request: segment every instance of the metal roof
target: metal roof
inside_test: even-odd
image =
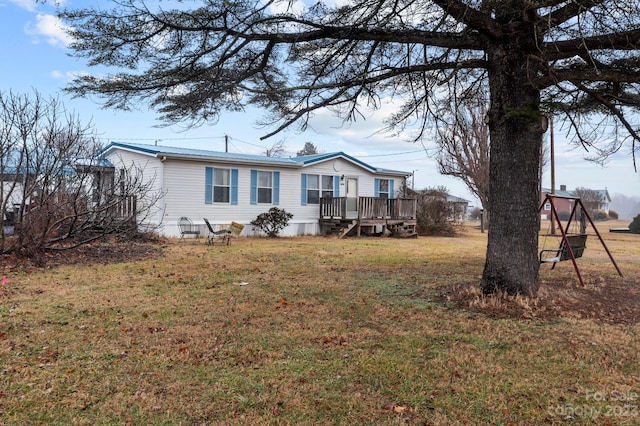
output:
[[[368,170],[373,173],[406,176],[412,173],[401,171],[374,167],[362,161],[343,152],[327,153],[285,158],[279,157],[268,157],[260,155],[233,153],[187,148],[132,143],[112,142],[100,152],[98,156],[103,156],[112,149],[121,149],[139,152],[163,159],[170,158],[192,160],[221,161],[244,164],[258,164],[285,167],[300,168],[332,159],[342,158]]]

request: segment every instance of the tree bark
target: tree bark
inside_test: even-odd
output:
[[[483,293],[503,291],[509,294],[535,295],[539,287],[538,239],[539,223],[538,212],[539,194],[539,172],[540,152],[544,130],[542,117],[539,112],[540,92],[531,85],[529,77],[533,71],[529,65],[527,48],[515,41],[510,43],[501,43],[489,50],[489,81],[491,97],[491,108],[489,112],[489,123],[491,139],[489,208],[492,217],[488,227],[488,242],[486,259],[481,286]]]

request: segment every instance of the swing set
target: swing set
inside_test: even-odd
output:
[[[576,259],[581,258],[585,249],[588,235],[586,232],[586,223],[588,221],[617,271],[619,276],[623,276],[619,268],[579,197],[564,196],[547,194],[540,207],[538,213],[539,214],[546,205],[550,205],[550,212],[552,216],[551,221],[552,230],[555,224],[560,231],[560,235],[552,233],[544,234],[544,242],[550,237],[560,238],[560,242],[558,248],[546,249],[544,244],[539,256],[540,264],[547,263],[552,263],[551,269],[554,269],[557,263],[562,261],[571,260],[581,285],[584,287],[584,283]],[[569,218],[565,226],[563,227],[557,212],[554,201],[556,199],[568,199],[574,201]],[[578,219],[578,206],[580,215]],[[575,229],[579,226],[579,230]]]

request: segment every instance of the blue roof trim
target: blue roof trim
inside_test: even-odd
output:
[[[384,173],[400,175],[411,175],[408,172],[378,168],[372,166],[356,158],[342,152],[327,153],[285,158],[275,157],[267,157],[262,155],[242,154],[186,148],[172,147],[132,143],[112,142],[98,154],[103,155],[109,150],[115,148],[127,149],[153,155],[157,157],[166,155],[202,157],[204,159],[224,159],[232,161],[250,161],[276,165],[286,165],[290,167],[302,167],[329,160],[335,158],[343,158],[375,173]]]
[[[342,152],[331,153],[319,154],[295,157],[305,165],[309,165],[314,163],[328,160],[334,158],[344,157],[344,158],[370,170],[374,171],[378,170],[378,169],[356,158]]]
[[[245,161],[256,161],[277,164],[282,164],[295,165],[298,163],[295,159],[275,157],[268,157],[260,155],[231,153],[198,149],[151,145],[116,142],[112,142],[101,152],[104,153],[113,148],[119,148],[132,150],[157,156],[167,155],[186,156],[191,156],[215,159],[223,159]]]
[[[403,171],[374,167],[368,164],[363,161],[342,152],[338,152],[334,153],[318,154],[297,157],[298,160],[303,162],[304,165],[310,165],[314,163],[329,160],[329,159],[342,157],[361,166],[370,170],[375,173],[386,174],[394,174],[406,176],[410,175],[411,173]]]

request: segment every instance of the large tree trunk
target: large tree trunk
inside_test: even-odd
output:
[[[491,96],[491,106],[489,114],[489,123],[491,140],[489,208],[492,217],[488,227],[488,242],[486,259],[481,286],[483,293],[503,291],[509,294],[535,295],[539,287],[538,239],[539,223],[538,212],[539,196],[539,172],[540,152],[544,130],[539,109],[540,92],[531,85],[528,75],[532,70],[528,66],[527,50],[517,43],[511,45],[497,44],[489,55],[489,80]]]

